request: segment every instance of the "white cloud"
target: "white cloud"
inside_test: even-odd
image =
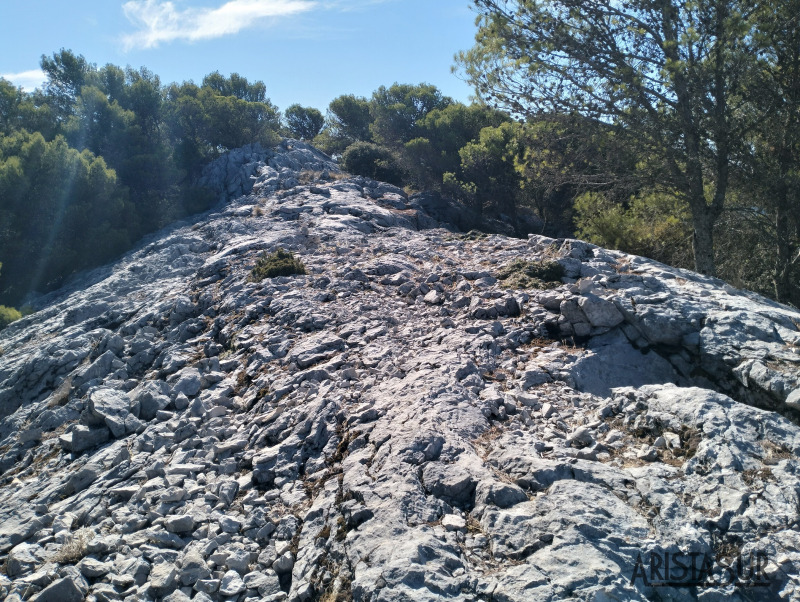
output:
[[[152,0],[131,0],[122,5],[125,16],[139,29],[133,33],[123,36],[123,42],[126,48],[153,48],[163,43],[176,40],[195,41],[215,38],[235,34],[244,29],[254,26],[264,19],[273,19],[306,12],[316,7],[318,3],[312,0],[230,0],[217,8],[201,7],[178,8],[172,1]]]
[[[41,69],[37,69],[16,73],[0,74],[1,77],[11,82],[16,86],[21,87],[27,92],[33,91],[36,88],[42,86],[46,79],[45,73]]]
[[[395,2],[397,0],[328,0],[325,4],[326,8],[337,10],[344,12],[354,11],[366,9],[374,5],[390,3],[391,2]]]

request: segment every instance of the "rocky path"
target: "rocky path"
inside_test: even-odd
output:
[[[245,194],[192,222],[158,234],[121,260],[40,301],[43,309],[0,333],[0,593],[7,600],[291,600],[739,600],[800,599],[799,453],[800,449],[800,313],[711,279],[577,241],[460,234],[449,231],[399,188],[341,174],[334,163],[300,142],[273,149],[248,148],[223,159],[208,172],[220,194]],[[248,275],[259,253],[280,247],[295,252],[309,274],[249,282]],[[520,261],[546,267],[544,283],[525,279]],[[726,573],[723,567],[741,557],[744,567]]]

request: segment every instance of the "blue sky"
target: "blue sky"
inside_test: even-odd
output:
[[[80,0],[0,0],[0,21],[5,24],[0,43],[0,75],[28,89],[36,85],[40,57],[65,47],[85,56],[91,63],[150,68],[165,83],[192,79],[199,84],[205,74],[217,70],[226,75],[236,72],[252,80],[264,80],[271,100],[282,109],[295,102],[325,110],[331,99],[349,93],[368,97],[380,84],[429,82],[457,100],[467,102],[473,90],[450,71],[454,54],[473,45],[475,26],[469,0],[107,0],[100,1]]]

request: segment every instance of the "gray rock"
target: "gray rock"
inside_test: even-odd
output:
[[[219,524],[224,533],[238,533],[242,526],[242,522],[236,518],[229,516],[225,515],[219,518]]]
[[[173,533],[184,533],[192,531],[194,529],[195,523],[194,518],[190,515],[179,515],[175,516],[170,516],[165,519],[164,526],[167,530]]]
[[[300,368],[306,368],[322,361],[328,359],[344,348],[344,340],[337,336],[328,334],[323,334],[310,337],[298,346],[292,349],[288,357],[289,361],[295,361]]]
[[[447,514],[442,519],[442,526],[448,531],[462,531],[466,530],[466,521],[460,516],[451,514]]]
[[[76,566],[83,576],[93,579],[101,577],[107,574],[112,570],[112,566],[110,564],[101,562],[93,558],[87,557],[79,562]]]
[[[140,558],[126,559],[119,563],[117,569],[120,576],[126,579],[132,579],[135,584],[139,586],[143,585],[147,580],[151,572],[151,565],[146,561]]]
[[[600,328],[612,328],[623,322],[624,317],[613,303],[590,293],[583,296],[578,299],[578,305],[589,322],[593,327]]]
[[[82,602],[84,599],[84,593],[72,578],[63,578],[55,581],[30,599],[36,602]]]
[[[509,508],[517,504],[528,501],[528,497],[520,487],[512,484],[489,481],[482,481],[477,484],[476,493],[476,503],[493,505],[502,508]]]
[[[577,323],[584,323],[588,322],[587,318],[580,307],[578,298],[568,298],[561,301],[559,309],[561,314],[565,317],[567,321],[574,324]]]
[[[189,602],[192,598],[188,595],[180,590],[176,590],[163,598],[161,602]]]
[[[174,395],[184,394],[187,397],[194,397],[201,390],[202,384],[202,377],[198,371],[194,368],[183,369],[179,374],[179,377],[173,386],[172,390]]]
[[[576,429],[567,437],[567,441],[570,442],[573,446],[582,447],[594,444],[594,438],[592,432],[589,428],[583,426]]]
[[[171,399],[165,394],[169,391],[169,387],[162,381],[146,381],[128,394],[134,402],[138,403],[140,408],[140,417],[145,420],[151,420],[155,418],[158,411],[163,410],[169,405]]]
[[[69,432],[59,436],[59,442],[64,449],[71,452],[78,453],[94,448],[107,442],[111,437],[111,431],[105,426],[93,428],[83,425],[77,425]]]
[[[124,368],[125,364],[110,350],[104,353],[99,357],[90,365],[76,375],[73,379],[73,385],[77,386],[83,384],[88,383],[96,379],[100,379],[109,375],[113,370]]]
[[[523,373],[521,387],[525,390],[547,383],[552,382],[553,379],[550,374],[543,370],[528,370]]]
[[[444,298],[439,292],[435,290],[430,290],[423,298],[423,302],[433,305],[440,305],[444,302]]]
[[[613,388],[624,386],[640,386],[648,384],[669,382],[681,384],[685,382],[670,363],[655,352],[644,353],[632,347],[622,335],[611,333],[595,338],[589,345],[590,353],[578,359],[569,371],[578,389],[600,396],[608,396]]]
[[[100,426],[105,424],[115,438],[120,438],[133,431],[128,428],[136,424],[129,420],[132,414],[135,419],[139,407],[132,405],[130,398],[125,393],[111,389],[98,389],[90,393],[87,413],[84,420],[91,426]],[[135,408],[137,412],[131,412]]]
[[[201,593],[212,594],[218,591],[220,587],[220,579],[202,579],[195,582],[194,590],[201,592]]]
[[[176,588],[177,582],[177,571],[174,565],[170,563],[162,563],[153,565],[149,575],[149,581],[151,589],[159,595],[164,596],[171,592]]]
[[[250,554],[248,551],[241,549],[235,549],[229,553],[226,562],[226,567],[230,570],[236,571],[240,574],[243,575],[249,572]]]
[[[294,559],[290,551],[287,551],[274,561],[272,567],[278,575],[291,572],[294,565]]]
[[[448,465],[432,462],[427,464],[423,470],[423,480],[427,489],[436,497],[440,497],[457,505],[468,505],[472,503],[477,481],[471,474],[464,469],[455,465]]]
[[[95,483],[102,471],[102,467],[96,464],[91,463],[86,465],[70,476],[64,487],[66,495],[72,495],[85,489]]]
[[[187,494],[186,488],[178,487],[171,487],[165,491],[160,497],[161,502],[166,503],[170,503],[179,502],[186,498]]]
[[[14,578],[24,575],[33,571],[42,561],[43,551],[41,547],[37,545],[28,543],[21,543],[10,550],[7,557],[6,570],[9,577]]]
[[[237,572],[233,570],[228,570],[223,576],[220,582],[219,589],[219,593],[224,596],[235,596],[246,590],[246,585]]]
[[[786,406],[795,410],[800,410],[800,389],[796,389],[788,395],[785,402]]]
[[[272,596],[280,593],[281,591],[279,578],[275,572],[271,571],[261,572],[255,571],[245,575],[243,579],[247,589],[256,589],[261,596]]]
[[[41,428],[32,428],[24,431],[20,433],[19,440],[22,445],[33,442],[37,442],[41,440],[43,432]]]
[[[212,574],[201,554],[197,550],[191,549],[184,556],[179,577],[182,585],[187,586],[191,586],[200,580],[205,579]]]

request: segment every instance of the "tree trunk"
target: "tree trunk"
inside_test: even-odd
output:
[[[788,235],[788,216],[786,211],[788,190],[786,179],[787,150],[784,146],[780,155],[780,174],[775,187],[775,219],[776,251],[773,269],[773,283],[776,301],[786,304],[789,291],[788,270],[791,259],[790,255]]]
[[[710,207],[706,206],[703,199],[703,206],[698,206],[698,203],[692,203],[693,241],[693,250],[695,265],[695,270],[700,273],[711,276],[716,276],[716,271],[714,255],[713,227],[716,220]]]
[[[788,228],[786,225],[786,215],[779,212],[776,216],[777,250],[774,268],[773,281],[776,300],[781,303],[786,303],[790,302],[791,290],[791,284],[789,279],[791,258],[788,238]]]

